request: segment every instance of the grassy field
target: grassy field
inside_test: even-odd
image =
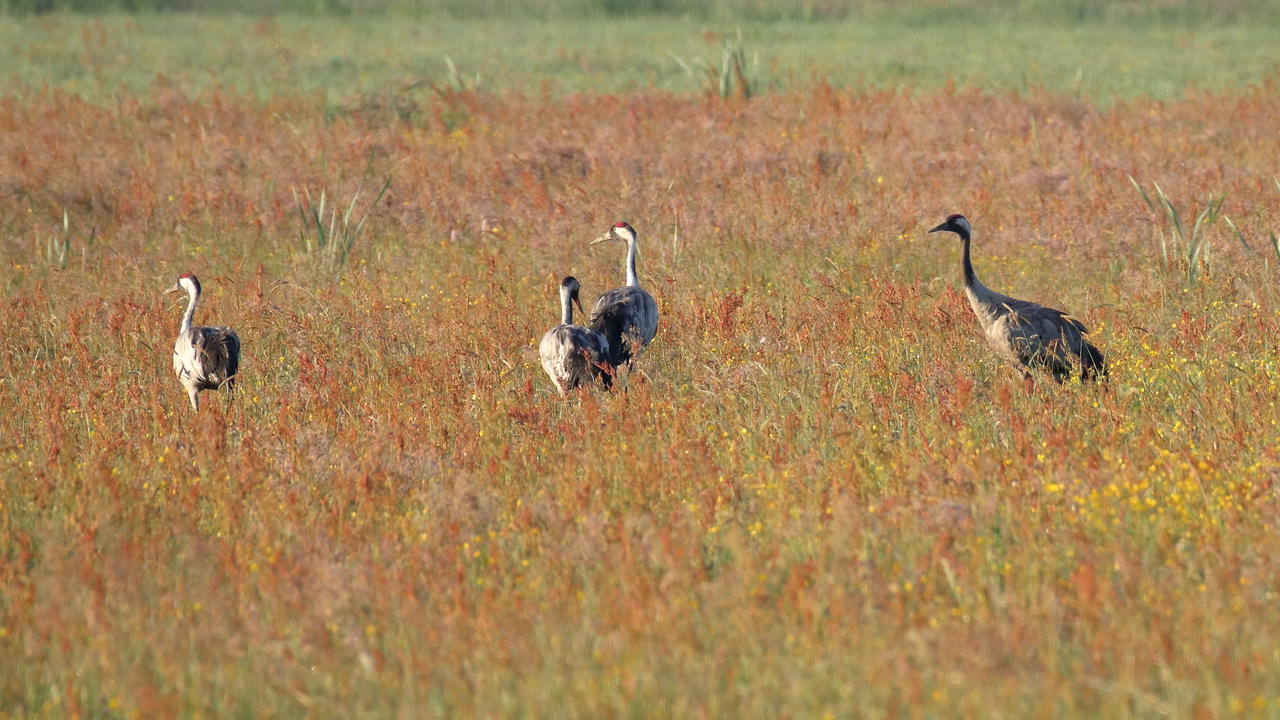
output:
[[[433,85],[450,82],[472,89],[521,92],[538,96],[571,92],[698,91],[707,86],[705,64],[720,66],[726,41],[742,50],[758,91],[789,89],[826,81],[841,87],[938,89],[950,83],[992,91],[1042,89],[1104,104],[1137,96],[1177,100],[1190,86],[1213,90],[1239,87],[1276,74],[1280,53],[1271,37],[1280,18],[1168,23],[1135,20],[1076,24],[1029,20],[1016,15],[945,15],[934,21],[919,12],[851,17],[831,22],[702,20],[656,17],[603,19],[455,18],[448,16],[281,17],[148,15],[14,17],[0,24],[0,81],[21,87],[48,86],[111,105],[161,85],[195,96],[220,88],[261,100],[280,95],[320,95],[333,108],[374,98],[423,103]]]
[[[1225,54],[1162,54],[1137,40],[1127,51],[1152,67],[1136,85],[1094,53],[1080,92],[1057,80],[1020,92],[1017,72],[947,87],[942,54],[896,81],[824,84],[821,61],[840,69],[835,29],[764,28],[743,29],[748,51],[795,32],[768,93],[722,98],[675,74],[662,82],[607,56],[540,65],[530,43],[466,56],[461,39],[484,25],[448,25],[434,44],[358,52],[359,28],[331,21],[52,16],[11,20],[0,135],[0,715],[16,717],[1110,717],[1280,716],[1280,424],[1280,255],[1270,234],[1280,226],[1280,90]],[[621,250],[585,244],[621,218],[640,231],[640,277],[659,301],[663,320],[627,391],[558,400],[536,360],[535,342],[557,319],[556,283],[571,272],[589,297],[622,281]],[[1113,366],[1107,389],[1042,382],[1027,395],[1019,373],[992,358],[960,289],[959,243],[924,231],[957,210],[974,222],[977,273],[993,289],[1069,309],[1087,323]],[[245,342],[242,388],[234,404],[210,393],[193,416],[169,366],[182,306],[160,294],[182,271],[198,272],[207,294],[196,321],[234,325]],[[345,257],[300,219],[295,197],[325,192],[327,206],[369,218]],[[1224,82],[1210,90],[1153,89],[1180,61]],[[1231,57],[1262,63],[1273,48],[1245,25],[1206,30],[1240,35]],[[455,90],[435,63],[454,41],[458,66],[496,79]],[[222,36],[238,38],[216,90],[189,63],[218,54]],[[110,60],[155,42],[168,80]],[[308,69],[328,57],[371,66],[316,80]],[[719,55],[698,31],[671,35],[676,51]],[[1154,200],[1159,185],[1183,224],[1147,206],[1130,177]],[[1222,197],[1221,212],[1189,241],[1197,214]],[[1008,68],[1027,62],[1010,27]],[[653,64],[665,43],[641,42]],[[262,54],[279,41],[279,65]]]

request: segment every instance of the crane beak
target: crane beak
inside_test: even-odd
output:
[[[583,307],[580,302],[578,295],[575,293],[572,298],[573,302],[577,305],[579,312],[585,313]]]
[[[950,229],[947,222],[945,222],[935,227],[927,232],[932,233],[942,231],[946,231]]]
[[[163,292],[166,294],[178,292],[178,293],[182,292],[182,289],[178,283],[176,283]]]
[[[589,245],[593,245],[613,239],[613,235],[612,231],[611,231],[589,242]]]

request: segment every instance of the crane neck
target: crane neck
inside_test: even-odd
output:
[[[971,244],[969,232],[960,232],[963,243],[962,265],[964,282],[966,287],[973,287],[977,282],[976,276],[971,262],[970,247]]]
[[[572,324],[572,317],[573,313],[571,295],[569,289],[562,287],[560,292],[561,304],[561,314],[562,324],[567,325]]]
[[[637,242],[634,236],[628,240],[628,250],[625,263],[626,281],[626,285],[630,287],[640,287],[636,270],[636,264]]]
[[[191,327],[196,306],[199,299],[199,294],[194,288],[188,289],[189,301],[181,322],[180,329],[180,334],[185,334]]]

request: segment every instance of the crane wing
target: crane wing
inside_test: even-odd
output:
[[[1076,318],[1062,311],[1037,304],[1032,302],[1012,299],[1008,299],[1000,304],[1000,310],[999,314],[1010,313],[1017,316],[1018,322],[1042,323],[1047,322],[1057,325],[1067,325],[1080,334],[1088,334],[1089,330]]]
[[[544,336],[539,347],[539,351],[543,367],[562,391],[583,384],[588,384],[596,379],[602,379],[606,388],[610,386],[610,375],[603,366],[609,359],[609,346],[606,338],[599,333],[587,327],[562,324],[551,329]]]
[[[615,365],[627,362],[650,342],[656,334],[658,317],[656,304],[651,295],[639,287],[624,286],[603,293],[593,304],[590,316],[590,327],[605,337],[612,355],[611,362]]]
[[[1077,319],[1061,311],[1025,301],[1012,300],[1002,304],[1001,320],[1009,347],[1022,363],[1029,366],[1044,366],[1060,379],[1069,375],[1078,362],[1085,377],[1106,372],[1102,354],[1083,337],[1088,331],[1087,327]]]
[[[230,380],[234,385],[234,379],[238,373],[241,344],[237,334],[229,328],[220,326],[200,326],[191,328],[190,337],[194,375],[198,381],[213,389]]]

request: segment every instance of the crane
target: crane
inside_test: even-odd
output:
[[[187,391],[193,411],[199,411],[198,392],[207,389],[217,389],[225,385],[229,391],[234,389],[238,374],[241,345],[238,335],[231,328],[220,326],[192,326],[192,319],[201,295],[201,284],[194,274],[185,272],[167,292],[186,292],[189,299],[173,352],[173,369],[179,381]]]
[[[1032,379],[1027,369],[1046,369],[1059,384],[1077,372],[1083,381],[1107,378],[1107,368],[1102,353],[1083,337],[1089,331],[1081,322],[1062,311],[1026,301],[1018,300],[991,290],[978,281],[970,259],[971,226],[961,214],[952,214],[942,223],[928,232],[953,232],[963,240],[962,266],[966,295],[990,343],[1001,356],[1022,363],[1026,379]]]
[[[640,286],[636,270],[637,237],[634,229],[627,222],[618,222],[607,232],[588,244],[592,245],[612,240],[624,242],[628,245],[625,263],[626,285],[602,293],[593,304],[590,316],[590,327],[604,335],[608,341],[611,353],[610,362],[615,368],[626,362],[630,368],[634,359],[655,337],[658,323],[658,310],[654,298]]]
[[[609,343],[605,336],[593,329],[572,323],[573,303],[581,304],[578,297],[580,285],[578,279],[567,275],[560,284],[561,323],[547,331],[540,342],[539,351],[542,366],[563,398],[568,391],[582,385],[589,385],[599,378],[607,389],[611,384],[611,369],[605,366],[609,359]]]

